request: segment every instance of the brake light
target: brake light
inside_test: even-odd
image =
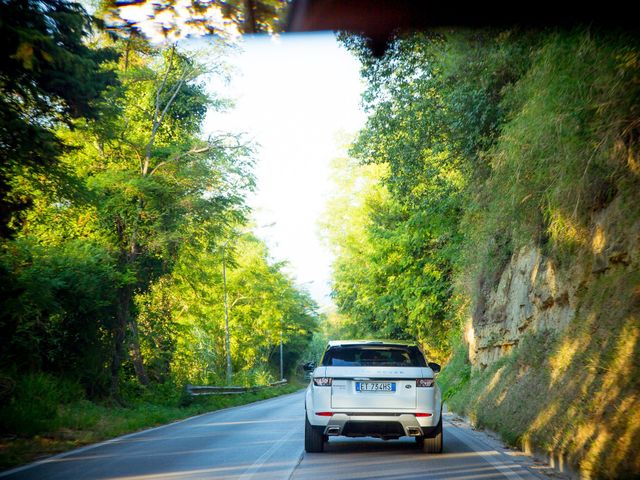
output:
[[[416,380],[416,387],[433,387],[435,383],[434,379],[432,378],[420,378]]]
[[[320,416],[331,416],[334,414],[331,412],[315,412],[315,415]]]
[[[433,415],[430,413],[415,413],[415,417],[430,417]]]
[[[328,377],[316,377],[313,379],[314,385],[319,386],[331,386],[332,384],[332,378]]]

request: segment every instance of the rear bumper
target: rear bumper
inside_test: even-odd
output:
[[[409,436],[416,437],[429,435],[431,431],[435,427],[432,423],[434,417],[422,417],[418,418],[412,414],[384,415],[370,415],[339,413],[335,413],[328,420],[328,422],[322,431],[325,435],[332,436],[349,436],[353,437],[370,436],[384,438],[395,438],[401,436]]]

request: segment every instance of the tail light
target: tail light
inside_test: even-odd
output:
[[[313,380],[315,386],[331,386],[332,384],[332,378],[330,377],[315,377]]]
[[[416,387],[433,387],[435,383],[434,379],[432,378],[420,378],[416,380]]]
[[[430,413],[415,413],[415,417],[430,417],[433,415]]]
[[[320,416],[332,416],[333,414],[333,412],[327,412],[321,411],[323,412],[315,412],[315,415]]]

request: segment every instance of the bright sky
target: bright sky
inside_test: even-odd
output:
[[[230,61],[238,68],[232,81],[222,93],[235,100],[235,108],[227,113],[213,113],[207,119],[205,131],[221,131],[244,132],[259,144],[256,168],[257,192],[249,198],[249,204],[253,207],[256,225],[275,225],[257,230],[257,234],[266,241],[275,260],[287,260],[298,284],[304,286],[321,306],[329,306],[331,253],[320,240],[318,224],[331,188],[329,164],[335,157],[345,154],[340,139],[345,134],[355,134],[364,123],[365,117],[359,106],[363,87],[359,75],[359,64],[335,39],[332,33],[321,34],[246,37],[242,41],[242,52]]]

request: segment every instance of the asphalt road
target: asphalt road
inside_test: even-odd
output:
[[[420,453],[414,440],[409,438],[385,442],[381,440],[332,438],[323,454],[303,454],[303,435],[304,395],[299,393],[198,416],[190,419],[75,450],[0,474],[0,478],[13,479],[63,480],[82,479],[118,480],[177,479],[203,479],[207,478],[244,480],[255,479],[412,479],[416,478],[449,479],[532,479],[547,478],[530,458],[505,449],[496,441],[448,416],[444,431],[444,453],[439,455]]]

